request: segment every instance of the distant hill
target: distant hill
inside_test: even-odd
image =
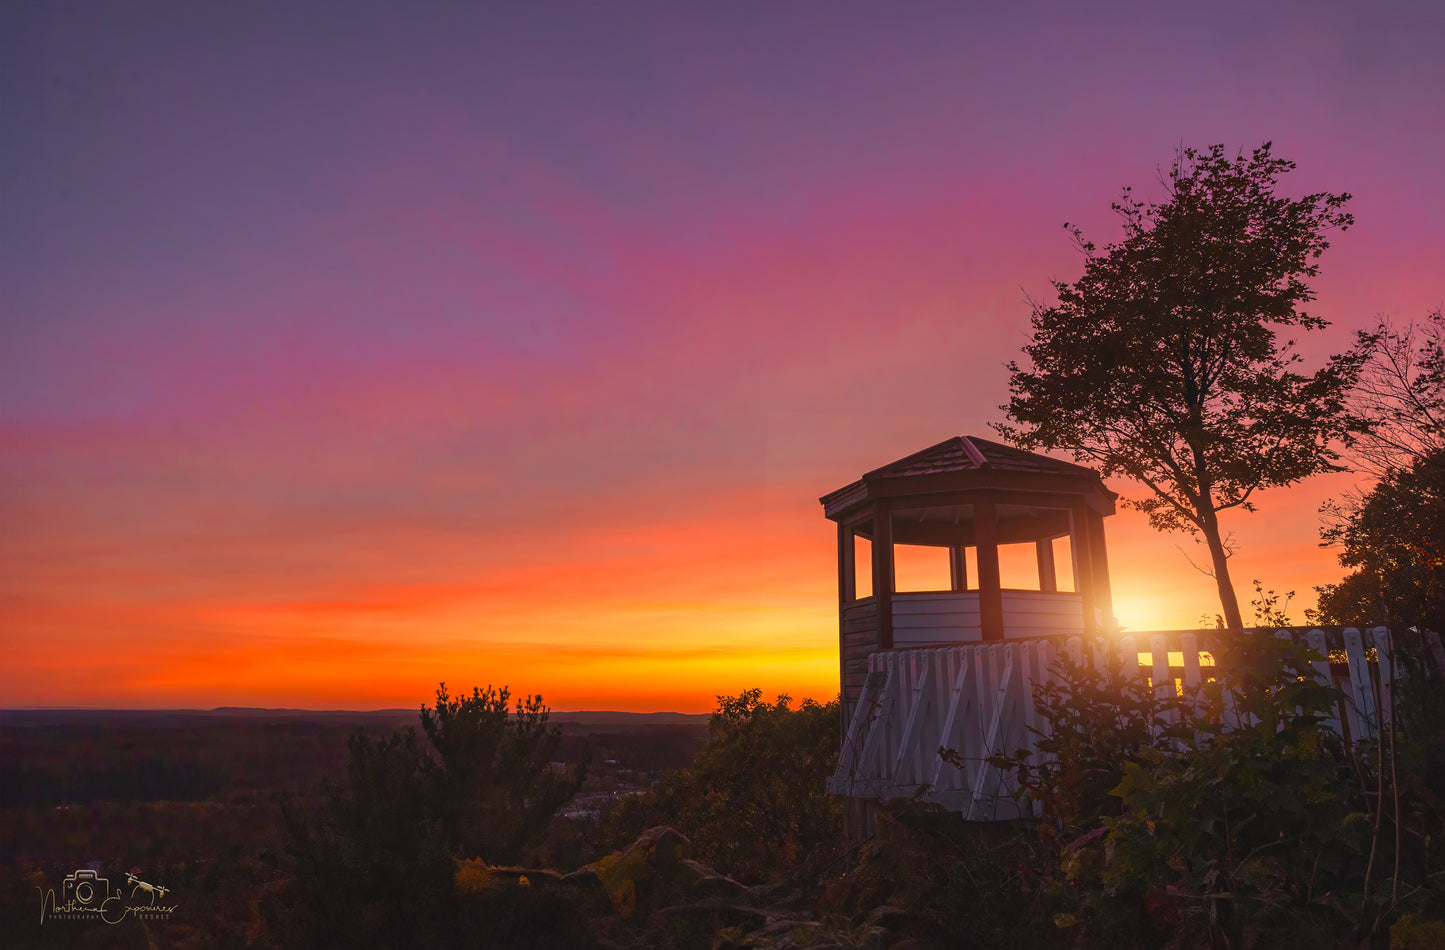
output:
[[[570,722],[587,725],[610,724],[633,725],[705,725],[710,722],[711,714],[691,714],[672,712],[654,712],[644,713],[613,711],[551,711],[550,720],[557,723]]]
[[[286,708],[218,707],[213,709],[173,709],[151,710],[73,708],[0,709],[0,724],[22,726],[74,723],[176,723],[201,720],[231,719],[273,721],[297,721],[365,725],[416,724],[419,709],[345,710],[315,710]],[[552,711],[550,718],[556,724],[572,723],[581,726],[609,726],[630,727],[672,725],[707,726],[711,714],[689,714],[673,712],[640,713],[617,711]]]
[[[70,709],[60,708],[0,710],[0,725],[22,727],[49,725],[171,725],[213,723],[228,721],[267,722],[305,722],[367,726],[384,726],[416,722],[417,710],[325,711],[294,709],[270,709],[233,707],[207,710],[191,709],[136,710],[130,709]]]

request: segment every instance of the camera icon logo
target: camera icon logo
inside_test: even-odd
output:
[[[99,876],[96,871],[88,869],[80,869],[67,876],[62,883],[62,899],[64,903],[86,908],[99,909],[111,895],[109,879]]]

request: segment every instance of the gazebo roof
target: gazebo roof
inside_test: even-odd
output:
[[[875,498],[977,490],[1026,491],[1087,496],[1096,509],[1111,515],[1115,495],[1105,488],[1098,473],[1087,467],[1018,449],[975,436],[956,436],[864,474],[860,479],[820,498],[827,517],[834,518]]]
[[[988,469],[1007,472],[1058,474],[1097,477],[1097,473],[1087,467],[1018,449],[974,436],[956,436],[865,474],[863,480]]]

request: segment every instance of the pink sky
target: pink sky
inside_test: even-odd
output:
[[[1119,236],[1107,207],[1123,184],[1157,197],[1156,176],[1180,144],[1274,145],[1300,165],[1287,190],[1352,192],[1357,224],[1325,254],[1316,310],[1335,323],[1304,346],[1312,360],[1343,348],[1381,312],[1408,321],[1441,304],[1444,17],[1435,4],[1232,4],[1210,7],[930,4],[251,4],[232,8],[146,2],[111,6],[10,5],[0,13],[0,107],[12,132],[0,141],[0,530],[0,705],[385,707],[418,705],[443,681],[542,693],[554,708],[710,710],[714,696],[750,687],[827,699],[837,688],[833,531],[816,498],[882,464],[957,433],[988,436],[1028,329],[1029,303],[1082,269],[1061,223],[1077,222],[1101,245]],[[1340,475],[1261,495],[1258,515],[1230,515],[1241,599],[1254,576],[1311,606],[1314,586],[1340,576],[1332,552],[1317,547],[1318,504],[1353,482]],[[1107,523],[1118,615],[1131,628],[1190,626],[1217,609],[1212,588],[1175,547],[1202,552],[1124,512]]]

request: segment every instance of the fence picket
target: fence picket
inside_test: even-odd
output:
[[[1314,628],[1306,634],[1306,644],[1322,658],[1311,662],[1317,681],[1326,686],[1334,686],[1329,659],[1329,652],[1324,631]],[[1337,735],[1344,735],[1338,706],[1332,706],[1326,724],[1332,727]]]
[[[1185,632],[1181,636],[1181,647],[1183,655],[1183,683],[1185,699],[1191,710],[1197,714],[1200,707],[1201,661],[1197,634]]]
[[[988,645],[989,687],[993,697],[993,707],[987,730],[984,734],[981,763],[972,788],[972,800],[966,818],[970,819],[983,802],[996,803],[1000,789],[998,770],[987,763],[986,757],[997,752],[1002,730],[1006,729],[1009,718],[1013,715],[1014,696],[1013,681],[1019,672],[1013,662],[1014,657],[1004,644]]]
[[[1387,627],[1377,627],[1369,631],[1371,641],[1376,650],[1379,688],[1380,734],[1393,728],[1393,688],[1395,659],[1391,637]]]
[[[909,651],[910,687],[911,700],[906,720],[901,730],[894,768],[895,784],[901,786],[900,791],[918,787],[929,781],[932,776],[925,764],[936,756],[936,746],[929,746],[928,728],[933,712],[935,690],[932,685],[937,675],[936,651],[930,650]]]
[[[1346,628],[1343,632],[1349,672],[1350,687],[1347,707],[1352,741],[1358,741],[1371,733],[1376,721],[1372,690],[1369,677],[1367,661],[1361,632],[1355,628]]]

